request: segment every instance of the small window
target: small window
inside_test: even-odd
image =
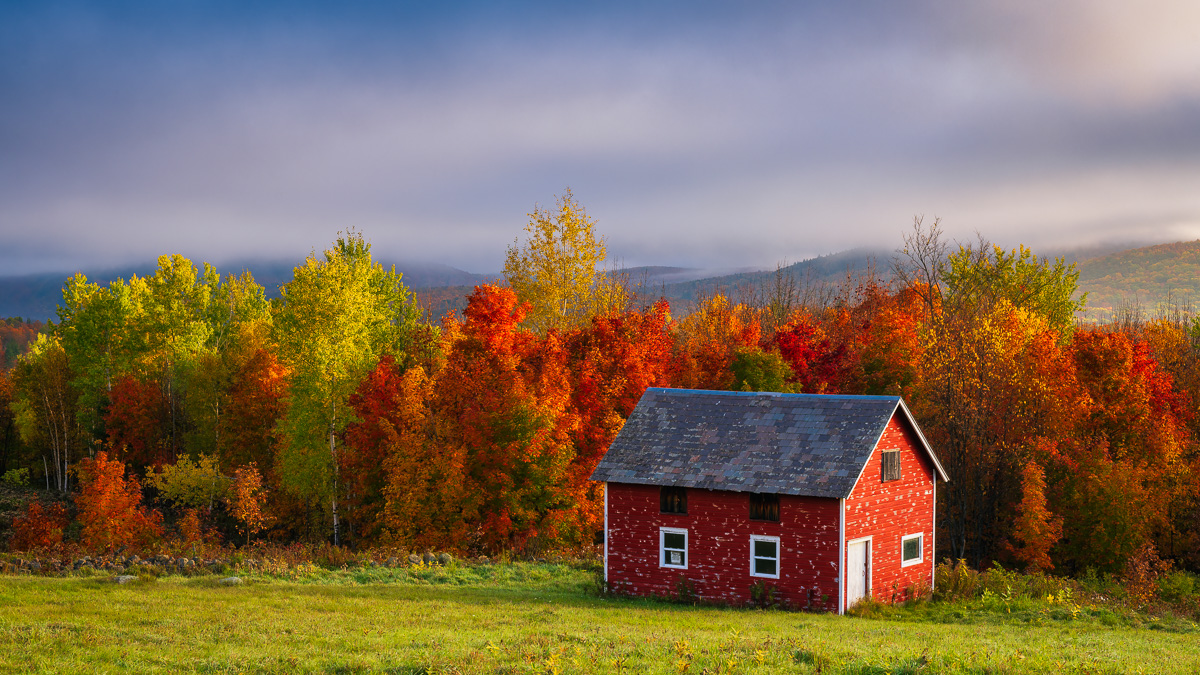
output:
[[[907,535],[902,538],[902,566],[907,566],[917,564],[923,562],[923,533]]]
[[[751,520],[757,520],[775,522],[779,522],[780,518],[780,504],[778,495],[768,494],[750,494],[750,509],[749,516]]]
[[[882,482],[897,480],[901,479],[900,460],[900,454],[898,450],[890,450],[881,452],[882,460]]]
[[[660,566],[671,568],[686,569],[688,565],[687,550],[687,543],[688,533],[686,529],[660,528]]]
[[[774,578],[779,578],[779,537],[752,535],[750,543],[751,547],[751,566],[750,570],[751,576]]]
[[[687,514],[687,496],[686,489],[682,487],[662,487],[660,491],[660,512],[664,513],[681,514]]]

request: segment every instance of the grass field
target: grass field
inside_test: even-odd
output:
[[[973,673],[1040,672],[1143,673],[1200,671],[1200,632],[1190,619],[1123,614],[1061,601],[1006,601],[994,598],[964,603],[929,603],[902,610],[880,610],[873,619],[773,611],[684,606],[655,601],[597,597],[591,572],[571,565],[518,563],[422,569],[363,568],[337,571],[303,570],[288,577],[245,576],[242,586],[219,586],[216,576],[145,578],[120,586],[107,577],[0,577],[0,672],[395,673]]]

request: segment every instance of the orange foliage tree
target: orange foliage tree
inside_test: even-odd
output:
[[[268,519],[264,511],[266,493],[261,476],[255,464],[251,464],[240,468],[235,471],[228,499],[229,512],[239,524],[239,529],[245,536],[248,545],[251,536],[264,528]]]
[[[1018,506],[1012,533],[1013,542],[1009,546],[1015,558],[1025,563],[1029,571],[1053,570],[1049,552],[1062,535],[1062,518],[1052,515],[1047,508],[1045,473],[1035,461],[1028,461],[1022,471],[1022,499]]]
[[[9,549],[16,551],[25,551],[34,549],[51,548],[62,543],[64,530],[69,522],[66,508],[60,504],[54,503],[44,506],[38,501],[30,502],[24,512],[13,520],[11,537],[9,541]]]
[[[462,498],[456,509],[471,532],[458,546],[477,546],[487,551],[520,550],[537,541],[554,541],[574,504],[563,488],[574,453],[570,440],[578,419],[569,413],[570,391],[565,352],[556,331],[541,337],[518,328],[526,312],[511,289],[482,284],[469,299],[463,321],[447,330],[452,343],[445,366],[439,373],[430,405],[437,420],[435,437],[448,464],[463,466]]]
[[[143,506],[141,488],[137,480],[132,477],[125,478],[125,463],[108,457],[108,453],[102,450],[92,459],[82,459],[78,466],[79,490],[75,500],[79,520],[82,525],[81,542],[85,548],[98,552],[108,552],[121,547],[143,547],[162,536],[162,515]]]

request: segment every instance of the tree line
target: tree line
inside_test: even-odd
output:
[[[362,234],[342,234],[324,254],[310,256],[272,302],[249,275],[223,277],[180,256],[163,256],[154,275],[100,286],[79,275],[67,281],[59,316],[0,380],[0,409],[20,436],[4,467],[53,492],[73,494],[74,508],[36,503],[16,522],[13,546],[50,545],[72,537],[95,549],[150,545],[161,539],[324,541],[359,547],[378,545],[519,554],[588,545],[603,522],[603,487],[587,478],[648,386],[904,396],[953,479],[939,490],[938,556],[1066,572],[1115,571],[1146,546],[1192,570],[1200,566],[1200,420],[1200,328],[1185,314],[1099,326],[1076,325],[1075,312],[1083,307],[1074,266],[980,241],[950,245],[936,223],[913,222],[886,280],[870,272],[837,287],[812,287],[782,274],[759,288],[707,295],[682,315],[605,266],[605,242],[569,191],[550,210],[534,209],[524,236],[508,249],[504,283],[476,286],[461,316],[423,317],[398,274],[376,263]]]

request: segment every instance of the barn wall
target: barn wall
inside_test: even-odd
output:
[[[921,583],[932,584],[933,549],[933,533],[934,467],[913,432],[898,414],[891,419],[846,504],[846,542],[871,535],[872,560],[871,589],[873,598],[886,602],[904,599],[906,589]],[[919,532],[924,533],[923,563],[905,567],[901,566],[901,541],[904,536]],[[901,480],[882,482],[882,450],[900,449]]]
[[[749,493],[688,489],[688,515],[660,514],[659,486],[608,483],[608,583],[615,592],[637,595],[675,595],[681,579],[687,579],[702,600],[742,605],[750,601],[750,586],[760,580],[775,587],[781,600],[792,608],[837,611],[838,507],[837,499],[781,496],[779,523],[749,520]],[[780,579],[764,579],[750,576],[750,535],[780,536]],[[660,526],[687,529],[689,562],[686,570],[659,567],[659,530]]]

